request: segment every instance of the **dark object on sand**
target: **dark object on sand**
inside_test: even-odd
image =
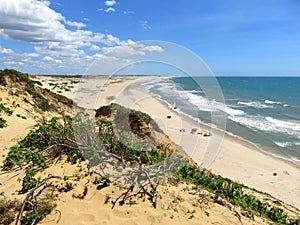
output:
[[[192,128],[190,133],[193,134],[195,134],[197,132],[197,128]]]
[[[203,135],[204,137],[208,137],[212,135],[211,134],[209,131],[206,131]]]
[[[174,102],[173,107],[173,109],[177,109],[176,102]]]
[[[183,128],[179,129],[179,132],[185,132],[185,130],[186,129]]]
[[[172,118],[170,117],[172,116],[167,116],[168,119]]]
[[[273,176],[277,176],[277,173],[275,172],[274,171]]]

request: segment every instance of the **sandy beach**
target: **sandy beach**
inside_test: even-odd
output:
[[[88,98],[91,109],[113,102],[148,113],[160,126],[169,137],[177,144],[181,146],[187,153],[198,165],[202,165],[202,161],[205,151],[209,152],[211,147],[218,152],[217,156],[208,167],[215,173],[239,182],[263,192],[268,193],[281,200],[300,209],[300,200],[299,196],[300,192],[300,169],[296,166],[287,162],[260,151],[250,144],[231,136],[227,135],[223,136],[222,132],[211,130],[212,136],[207,138],[200,134],[191,134],[190,130],[195,127],[208,131],[207,127],[183,115],[181,115],[141,89],[138,84],[148,80],[155,79],[155,77],[131,77],[129,76],[125,78],[119,77],[114,77],[102,79],[92,80],[85,84],[80,86],[91,90],[98,90],[101,86],[101,91],[96,95]],[[82,105],[87,104],[86,98],[77,90],[77,94],[69,97],[77,98]],[[179,132],[179,128],[184,128],[187,132]],[[167,116],[172,116],[168,120]]]
[[[157,78],[152,76],[114,76],[84,79],[78,78],[42,77],[33,78],[43,83],[43,87],[73,99],[79,105],[91,109],[95,109],[113,102],[128,107],[148,113],[155,120],[162,130],[192,158],[198,165],[202,165],[204,153],[217,153],[215,159],[206,167],[215,173],[239,182],[266,194],[260,194],[256,192],[263,200],[271,202],[281,200],[278,204],[288,209],[290,214],[298,216],[300,207],[299,200],[300,188],[299,169],[294,165],[261,152],[250,144],[241,140],[221,132],[181,114],[147,93],[140,88],[140,83]],[[88,167],[86,161],[73,165],[61,159],[37,175],[42,179],[51,174],[61,177],[69,177],[69,181],[58,180],[56,185],[63,188],[66,182],[72,183],[73,189],[68,192],[60,191],[56,198],[56,208],[38,224],[57,224],[66,225],[71,223],[80,225],[93,224],[134,224],[138,225],[145,224],[241,224],[266,224],[263,218],[255,217],[254,220],[246,216],[241,216],[241,212],[237,207],[230,208],[215,201],[213,195],[205,190],[195,190],[193,186],[183,183],[174,186],[168,183],[160,184],[158,188],[158,201],[157,208],[153,207],[149,201],[140,199],[133,205],[127,204],[117,205],[112,211],[110,201],[123,194],[125,190],[115,185],[99,190],[93,182],[96,174],[89,176],[93,170]],[[20,103],[20,107],[14,108],[16,114],[26,116],[26,120],[15,115],[6,117],[9,126],[4,129],[0,130],[0,146],[3,150],[0,162],[4,161],[4,157],[8,152],[10,146],[14,145],[28,133],[41,115],[49,117],[61,115],[57,113],[48,114],[32,110],[32,102],[24,103],[21,96],[9,96],[3,88],[0,93],[3,102],[7,105],[11,105],[13,101]],[[21,186],[21,179],[25,173],[24,169],[0,173],[0,184],[1,190],[7,198],[22,200],[25,196],[18,194]],[[87,192],[84,199],[75,198],[83,193],[86,188]],[[198,130],[194,134],[190,133],[191,129],[197,127]],[[211,136],[204,137],[204,133],[209,131]],[[181,127],[186,132],[180,132]]]

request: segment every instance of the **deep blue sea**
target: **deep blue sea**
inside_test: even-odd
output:
[[[176,77],[165,79],[159,78],[156,80],[142,84],[142,87],[150,93],[166,103],[172,108],[175,102],[177,109],[183,113],[207,123],[212,124],[212,113],[216,110],[223,110],[226,116],[226,131],[258,145],[265,150],[270,150],[278,156],[291,160],[299,164],[300,162],[300,77],[216,77],[216,83],[206,82],[205,78],[195,77]],[[216,85],[219,85],[221,91],[224,97],[225,105],[215,109],[216,101],[221,101],[212,97],[212,93],[217,90]]]

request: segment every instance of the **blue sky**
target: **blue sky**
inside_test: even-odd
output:
[[[188,1],[178,0],[171,1],[103,0],[61,0],[49,1],[27,0],[0,0],[0,68],[13,68],[24,72],[36,74],[79,74],[84,73],[94,60],[114,61],[123,62],[127,56],[137,55],[141,57],[154,52],[161,55],[164,51],[163,47],[158,45],[146,46],[136,44],[144,40],[161,40],[175,43],[189,49],[203,59],[216,75],[300,75],[300,0],[192,0]]]

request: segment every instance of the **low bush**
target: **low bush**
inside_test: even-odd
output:
[[[268,203],[264,203],[255,196],[244,193],[243,189],[243,185],[234,182],[229,179],[221,177],[222,176],[212,174],[211,172],[204,169],[202,171],[199,167],[192,165],[185,165],[177,172],[176,177],[190,183],[194,184],[215,194],[216,198],[221,197],[228,200],[232,204],[240,207],[250,215],[255,216],[253,215],[265,217],[276,223],[285,224],[295,225],[299,224],[299,220],[289,219],[282,209],[274,206],[270,206]]]

